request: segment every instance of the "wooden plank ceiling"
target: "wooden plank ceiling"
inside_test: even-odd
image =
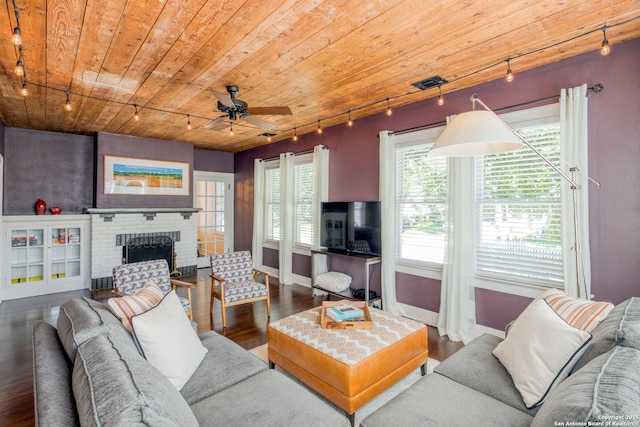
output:
[[[272,141],[291,137],[295,127],[298,135],[314,131],[320,119],[323,128],[346,121],[349,109],[354,119],[383,111],[389,102],[394,107],[437,96],[438,88],[420,91],[409,84],[437,74],[452,82],[442,87],[443,94],[505,76],[507,57],[516,73],[598,49],[604,35],[598,29],[608,25],[607,35],[615,53],[615,43],[640,37],[640,5],[640,0],[471,0],[245,0],[5,0],[0,9],[0,115],[6,126],[83,134],[107,132],[186,142],[200,148],[236,152],[268,143],[267,138],[258,136],[263,130],[242,119],[233,120],[234,136],[229,135],[229,117],[211,129],[203,126],[221,116],[213,90],[225,94],[228,84],[240,87],[239,97],[253,107],[289,106],[293,114],[253,116],[274,124]],[[15,22],[14,2],[19,14],[28,97],[19,94],[23,81],[13,73],[20,50],[10,41]],[[64,111],[67,90],[73,109]],[[133,120],[136,104],[141,120]],[[193,129],[187,130],[188,113]]]

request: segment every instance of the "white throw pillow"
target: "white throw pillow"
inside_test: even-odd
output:
[[[516,387],[522,395],[525,405],[530,409],[542,404],[549,392],[568,375],[571,369],[579,359],[586,349],[591,339],[591,334],[571,326],[551,308],[544,299],[534,300],[516,320],[510,329],[507,338],[496,347],[493,352],[510,374]]]
[[[207,350],[202,344],[191,324],[175,292],[171,290],[158,305],[143,313],[131,317],[131,322],[133,335],[144,357],[163,374],[180,390],[191,377],[205,356]]]
[[[346,290],[350,286],[352,279],[349,275],[343,274],[345,273],[331,271],[331,272],[322,273],[317,275],[315,279],[315,285],[327,290],[334,292],[340,292]]]

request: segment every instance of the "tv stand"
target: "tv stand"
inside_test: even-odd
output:
[[[378,295],[374,298],[369,298],[370,266],[381,263],[381,256],[369,255],[351,252],[339,252],[323,250],[315,250],[311,249],[311,263],[312,267],[311,276],[311,295],[314,296],[316,289],[327,292],[328,297],[333,296],[344,299],[359,301],[364,301],[368,304],[379,299],[381,305],[381,295]],[[356,262],[361,262],[365,270],[364,298],[360,298],[353,295],[351,288],[341,292],[334,292],[315,285],[315,278],[318,273],[315,270],[314,257],[318,255],[325,255],[328,257],[338,257],[352,260]]]

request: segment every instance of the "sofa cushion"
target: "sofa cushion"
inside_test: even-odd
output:
[[[488,334],[483,334],[470,342],[451,356],[446,359],[435,368],[435,372],[461,384],[500,401],[514,408],[529,414],[535,414],[539,408],[527,409],[519,392],[515,386],[510,375],[497,358],[493,356],[492,352],[502,339],[496,336]]]
[[[640,373],[637,369],[640,365],[640,351],[633,348],[618,346],[608,352],[599,356],[568,378],[553,391],[534,419],[532,426],[552,426],[560,420],[572,420],[577,425],[639,425],[640,420],[636,417],[640,416]],[[611,420],[618,424],[610,424]]]
[[[363,420],[359,427],[420,426],[458,427],[463,426],[529,426],[531,422],[532,417],[484,394],[469,388],[438,374],[429,374],[401,393]]]
[[[554,311],[555,311],[572,326],[585,331],[590,332],[607,316],[614,306],[608,302],[602,302],[590,301],[570,296],[563,292],[557,289],[548,289],[535,299],[545,299]]]
[[[79,424],[71,383],[72,364],[67,357],[54,327],[47,323],[37,320],[33,325],[33,366],[35,413],[36,425],[45,426],[60,426],[71,427],[80,425]]]
[[[208,351],[204,359],[188,381],[179,391],[190,406],[191,405],[263,371],[269,369],[265,363],[234,342],[214,331],[208,331],[200,335],[201,341]]]
[[[609,314],[598,326],[592,333],[593,338],[589,348],[575,367],[574,372],[580,369],[592,360],[600,355],[605,353],[617,345],[634,348],[640,350],[640,297],[633,297],[617,305]]]
[[[551,308],[545,300],[541,299],[532,302],[515,321],[506,339],[495,348],[493,353],[501,362],[509,372],[527,407],[532,408],[541,404],[552,389],[567,376],[585,350],[587,345],[591,339],[591,334],[571,326]]]
[[[172,290],[154,307],[131,318],[132,331],[136,342],[141,350],[142,355],[155,367],[168,378],[179,391],[193,374],[207,353],[207,349],[202,345],[187,316],[184,311],[176,293]]]
[[[348,427],[350,424],[346,416],[332,407],[313,393],[290,378],[279,372],[268,369],[241,382],[225,389],[193,405],[192,409],[201,426],[242,427],[282,427],[286,426],[325,427],[339,426]]]
[[[98,336],[78,346],[73,372],[73,390],[80,421],[83,426],[127,426],[136,425],[159,426],[197,426],[198,424],[190,408],[170,381],[142,357],[134,347],[117,345],[107,336]]]
[[[135,344],[131,336],[118,319],[114,316],[109,307],[96,301],[84,297],[73,299],[63,303],[60,307],[57,323],[57,329],[60,340],[70,361],[74,361],[76,348],[85,341],[100,335],[109,335],[112,340],[120,342],[124,345],[128,345],[135,349]]]
[[[131,325],[130,320],[132,316],[142,313],[156,306],[163,298],[164,294],[160,288],[153,282],[149,282],[133,294],[108,299],[108,304],[111,310],[116,317],[120,319],[123,325],[129,331],[131,331]]]

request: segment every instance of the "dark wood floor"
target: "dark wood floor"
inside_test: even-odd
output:
[[[101,300],[110,296],[107,292],[93,295],[88,291],[74,291],[70,292],[1,302],[0,307],[0,426],[33,426],[35,422],[34,417],[32,374],[32,326],[35,320],[43,320],[56,325],[60,304],[71,298],[86,296]],[[215,314],[211,318],[209,310],[210,281],[207,276],[209,269],[201,269],[197,275],[186,279],[198,285],[193,296],[194,314],[200,333],[212,329],[225,335],[246,349],[267,343],[267,330],[266,307],[263,302],[252,305],[244,305],[231,308],[227,311],[227,330],[223,332],[219,304],[217,300],[214,308]],[[319,297],[311,298],[309,288],[300,285],[286,286],[271,285],[271,319],[276,320],[321,304],[323,299]],[[449,341],[447,337],[440,337],[436,329],[429,326],[429,356],[438,360],[443,360],[459,349],[462,344]]]

